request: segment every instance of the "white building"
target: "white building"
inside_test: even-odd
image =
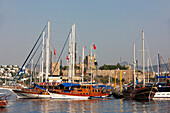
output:
[[[7,68],[7,65],[0,65],[4,68]]]

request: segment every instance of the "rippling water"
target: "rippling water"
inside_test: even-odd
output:
[[[65,113],[69,112],[74,113],[79,113],[83,112],[90,113],[101,113],[105,112],[109,113],[114,112],[138,112],[136,113],[143,112],[156,112],[165,113],[169,111],[170,109],[170,101],[156,101],[142,102],[138,102],[133,100],[113,99],[101,99],[81,100],[67,100],[47,99],[17,99],[15,95],[12,93],[8,91],[4,90],[0,90],[0,93],[12,94],[12,95],[9,99],[8,97],[8,102],[9,102],[7,107],[2,109],[0,107],[0,112],[9,113],[32,113],[34,112],[39,113],[43,112],[44,113],[50,113],[59,112]]]

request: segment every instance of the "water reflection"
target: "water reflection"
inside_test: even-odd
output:
[[[17,99],[15,98],[11,99],[10,97],[9,102],[9,103],[7,107],[3,109],[0,109],[0,112],[9,113],[17,113],[21,112],[21,113],[25,112],[34,113],[34,112],[39,113],[49,113],[56,112],[60,113],[61,112],[81,113],[88,112],[86,113],[91,113],[116,112],[132,112],[136,113],[141,112],[169,112],[170,108],[170,101],[145,101],[141,102],[143,101],[126,100],[120,99],[101,99],[81,100],[67,100],[47,99]]]
[[[7,112],[7,108],[0,108],[0,113]]]
[[[122,110],[123,107],[123,103],[121,98],[120,100],[120,112],[123,112],[123,108]]]

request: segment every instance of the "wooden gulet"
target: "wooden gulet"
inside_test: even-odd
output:
[[[154,85],[148,86],[146,86],[145,81],[145,62],[144,64],[145,60],[144,47],[144,32],[142,29],[142,46],[143,44],[142,49],[143,65],[143,84],[137,84],[136,86],[136,82],[135,79],[136,81],[135,70],[136,63],[135,60],[136,62],[135,57],[135,44],[133,45],[134,51],[133,49],[134,56],[133,54],[134,58],[134,70],[133,83],[132,85],[128,85],[125,89],[124,87],[123,94],[125,99],[129,99],[142,100],[150,100],[154,97],[155,93],[158,90],[152,86]]]
[[[51,96],[50,91],[49,93],[48,89],[43,88],[36,84],[34,84],[34,87],[31,87],[32,83],[32,77],[31,75],[30,82],[30,87],[26,88],[25,88],[18,86],[14,89],[12,90],[16,95],[19,98],[50,98]],[[48,62],[49,58],[48,59],[49,55],[49,47],[50,31],[50,21],[48,21],[48,36],[46,40],[46,58],[47,56],[46,61],[47,59],[46,64],[46,75],[45,80],[47,81],[48,76],[48,72],[49,60]],[[44,28],[40,36],[34,46],[29,55],[24,63],[22,67],[23,67],[24,67],[25,64],[32,52],[40,38],[43,33],[43,46],[42,50],[44,47],[44,36],[45,34],[44,29],[46,28]],[[42,78],[43,80],[43,76],[42,74]],[[21,72],[22,70],[22,69],[21,67]],[[43,61],[42,63],[43,66]],[[43,60],[43,58],[41,59]],[[32,69],[33,71],[33,68]]]

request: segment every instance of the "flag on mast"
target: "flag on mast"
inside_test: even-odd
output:
[[[66,59],[69,60],[69,57],[67,55]]]
[[[56,55],[55,48],[54,49],[54,55]]]
[[[94,51],[96,48],[95,44],[94,43],[93,45]]]

